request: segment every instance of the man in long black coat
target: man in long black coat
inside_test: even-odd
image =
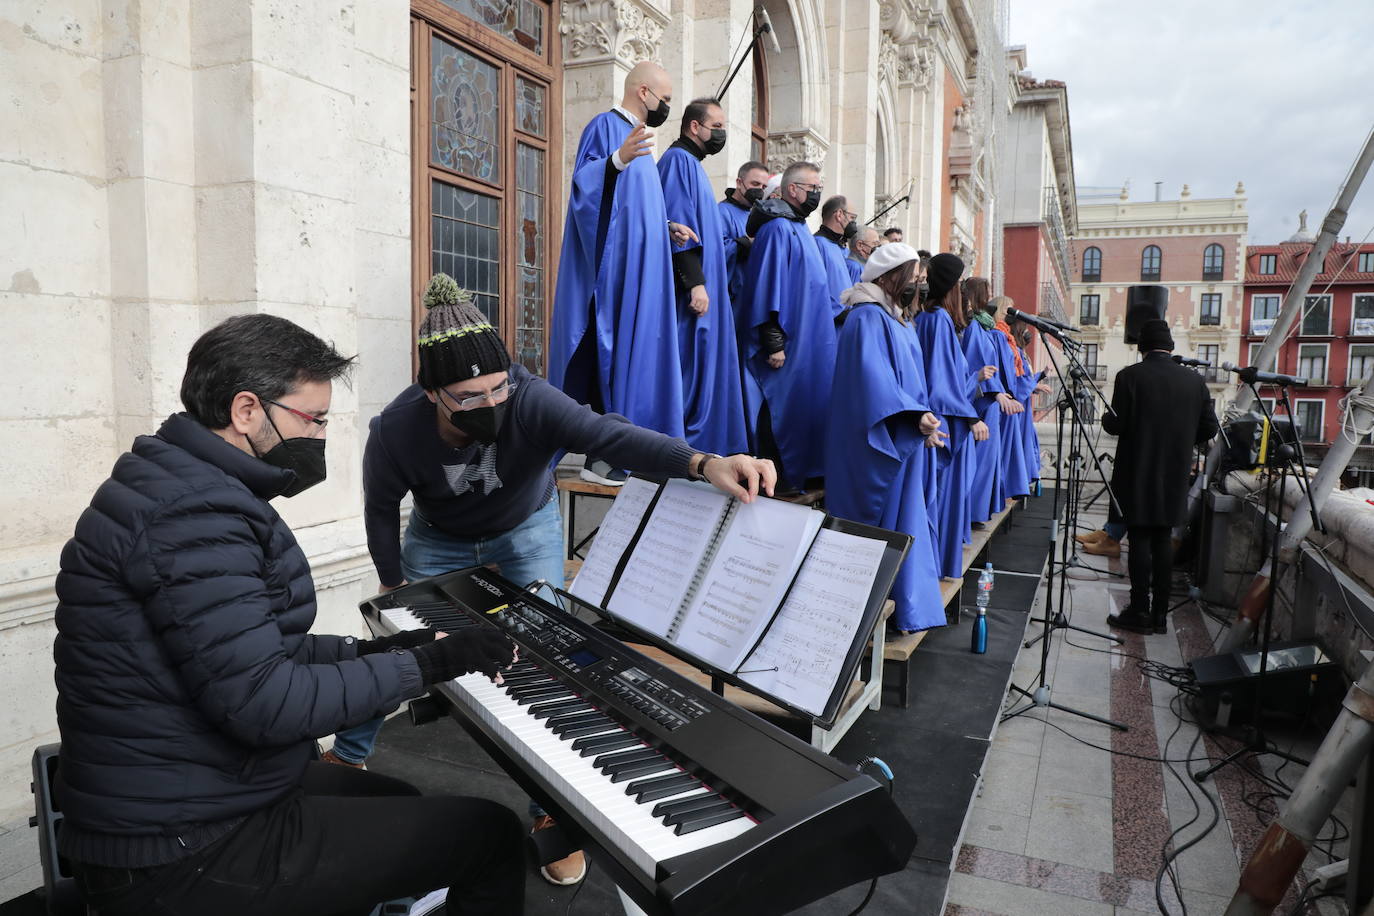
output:
[[[1171,532],[1184,518],[1194,446],[1211,440],[1219,429],[1210,395],[1201,375],[1172,361],[1173,341],[1166,321],[1154,318],[1143,325],[1138,344],[1143,360],[1118,372],[1115,382],[1111,412],[1102,418],[1103,430],[1119,437],[1112,486],[1127,522],[1129,536],[1128,567],[1131,581],[1130,604],[1121,614],[1108,616],[1109,625],[1141,633],[1167,633],[1166,615],[1168,610],[1172,561]]]

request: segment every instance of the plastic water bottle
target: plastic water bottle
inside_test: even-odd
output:
[[[971,634],[971,651],[976,654],[985,654],[987,647],[987,640],[988,636],[986,610],[989,605],[994,584],[994,574],[992,564],[987,563],[978,580],[978,592],[976,600],[978,612]]]

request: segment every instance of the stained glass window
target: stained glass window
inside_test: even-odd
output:
[[[517,202],[519,217],[517,229],[518,265],[518,312],[515,340],[515,358],[535,375],[544,374],[544,311],[546,272],[543,253],[545,249],[544,189],[545,185],[545,154],[543,150],[522,143],[517,146]]]
[[[436,180],[431,182],[432,215],[431,220],[432,242],[431,271],[448,273],[460,286],[473,292],[477,303],[494,326],[499,327],[500,269],[498,261],[500,249],[499,234],[500,199],[475,193]]]
[[[545,86],[522,76],[516,76],[516,106],[518,129],[540,137],[545,137]]]
[[[539,0],[442,0],[447,6],[536,54],[543,55],[544,20],[545,6]]]
[[[431,158],[434,163],[471,177],[495,183],[500,181],[498,133],[500,121],[500,75],[497,68],[435,36],[432,41],[431,86]]]

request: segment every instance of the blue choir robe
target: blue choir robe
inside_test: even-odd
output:
[[[1028,495],[1029,489],[1024,448],[1024,413],[1003,416],[1003,433],[1000,443],[1004,500]],[[998,348],[999,374],[1003,379],[1005,388],[1012,398],[1019,401],[1025,377],[1016,375],[1016,360],[1006,335],[997,328],[990,332]]]
[[[937,450],[936,513],[936,548],[938,568],[942,577],[958,578],[963,575],[963,545],[970,540],[968,491],[975,471],[974,457],[975,444],[969,423],[980,417],[971,401],[976,392],[971,382],[975,376],[970,371],[954,324],[947,311],[942,308],[936,311],[924,311],[916,315],[913,322],[925,360],[925,377],[931,410],[942,420],[942,428],[949,436],[946,446]]]
[[[849,270],[846,265],[847,258],[842,247],[821,235],[817,234],[813,236],[814,243],[822,259],[832,300],[833,314],[837,316],[842,309],[838,298],[854,283],[850,280]]]
[[[968,492],[970,521],[984,523],[1006,506],[1002,478],[1001,443],[1004,416],[995,398],[998,393],[1005,392],[994,335],[1001,332],[985,329],[975,321],[965,329],[961,341],[971,378],[979,391],[972,403],[979,416],[989,427],[989,439],[974,444],[974,472]],[[1000,368],[997,376],[981,382],[976,381],[977,373],[988,364]]]
[[[620,113],[609,111],[596,115],[582,132],[575,156],[554,300],[547,379],[582,403],[597,403],[606,412],[622,414],[632,422],[674,436],[683,436],[682,379],[677,369],[678,348],[670,247],[662,188],[651,157],[638,157],[617,174],[608,160],[632,130],[630,124]]]
[[[921,630],[945,624],[945,616],[934,550],[934,529],[926,506],[927,465],[934,457],[919,429],[919,417],[928,410],[920,340],[910,327],[891,317],[880,304],[858,304],[847,311],[839,335],[825,449],[827,511],[836,516],[908,534],[914,538],[891,589],[895,605],[893,625],[902,630]]]
[[[845,265],[849,272],[851,286],[861,282],[861,275],[865,264],[851,257],[845,260]]]
[[[755,380],[769,410],[772,433],[779,450],[783,473],[788,483],[799,488],[806,479],[824,474],[823,441],[835,358],[834,298],[829,291],[824,265],[804,222],[780,216],[769,219],[758,230],[751,248],[737,324],[746,369]],[[784,365],[779,369],[770,368],[760,342],[759,328],[771,318],[776,319],[786,336]],[[752,441],[757,442],[758,405],[745,403]]]
[[[1026,468],[1030,482],[1039,479],[1041,466],[1040,445],[1035,426],[1033,404],[1036,387],[1044,376],[1044,372],[1031,372],[1028,352],[1020,349],[1023,363],[1027,370],[1026,375],[1022,377],[1025,381],[1023,388],[1024,394],[1020,399],[1026,408],[1023,440]]]
[[[744,278],[745,268],[748,258],[748,250],[740,247],[736,239],[746,236],[746,226],[750,210],[737,205],[730,200],[723,200],[716,203],[720,219],[723,236],[723,244],[728,280],[728,294],[732,303],[737,303]]]
[[[677,328],[682,384],[685,438],[698,452],[728,455],[748,451],[734,318],[730,303],[720,215],[709,180],[699,160],[687,150],[674,146],[660,157],[658,167],[668,220],[686,225],[696,233],[698,241],[690,241],[681,249],[701,248],[701,262],[709,304],[706,314],[698,317],[688,306],[690,291],[676,282]]]

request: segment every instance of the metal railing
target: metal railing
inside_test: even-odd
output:
[[[1054,285],[1048,282],[1042,282],[1040,286],[1040,299],[1037,310],[1039,314],[1045,315],[1059,322],[1068,324],[1069,320],[1062,301]]]
[[[1042,215],[1050,234],[1051,243],[1060,266],[1062,276],[1067,284],[1071,281],[1066,230],[1064,223],[1059,195],[1056,188],[1052,186],[1045,186],[1043,192]]]

